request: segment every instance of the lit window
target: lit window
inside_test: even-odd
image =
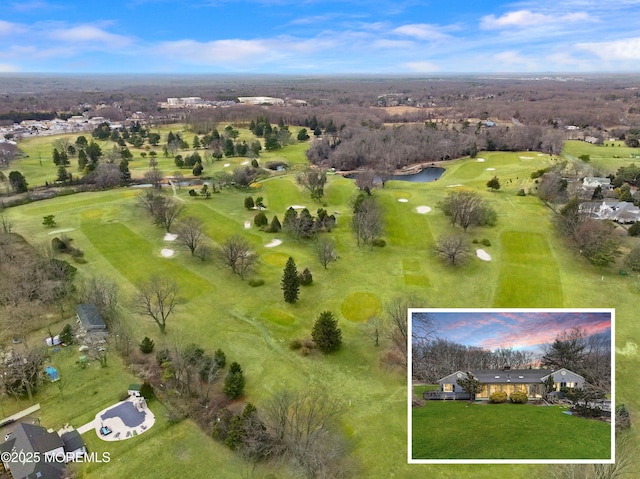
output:
[[[453,384],[443,384],[443,391],[446,392],[453,392]]]

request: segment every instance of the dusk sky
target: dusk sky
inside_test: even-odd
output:
[[[493,350],[500,347],[504,348],[523,349],[539,352],[538,345],[553,342],[557,335],[563,331],[579,327],[585,330],[587,335],[600,334],[611,335],[611,314],[607,312],[542,312],[538,311],[524,312],[511,311],[505,312],[476,311],[471,312],[428,312],[429,316],[435,323],[437,337],[469,346],[475,346]]]
[[[351,73],[400,74],[570,72],[640,72],[640,0],[596,1],[592,0],[448,1],[393,0],[371,1],[299,0],[99,0],[3,0],[0,12],[0,72],[115,73],[214,73],[331,74]]]

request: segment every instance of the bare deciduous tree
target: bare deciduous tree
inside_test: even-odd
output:
[[[166,334],[166,322],[168,318],[173,312],[179,301],[179,288],[176,282],[170,279],[154,276],[149,281],[138,283],[138,293],[135,299],[134,305],[138,313],[144,315],[149,316],[158,326],[162,334]]]
[[[259,257],[251,247],[248,241],[241,236],[237,235],[233,235],[223,242],[217,250],[217,254],[223,264],[231,269],[233,273],[238,275],[243,279],[249,272],[253,270]]]
[[[177,229],[177,240],[190,251],[192,256],[195,254],[204,238],[203,227],[203,223],[197,217],[189,216],[180,222]]]
[[[318,200],[324,195],[324,186],[327,180],[326,171],[322,169],[312,168],[308,168],[296,175],[296,181],[302,186],[310,192],[312,198]]]
[[[335,249],[335,242],[332,240],[324,237],[319,239],[316,245],[316,253],[319,260],[323,267],[327,269],[329,263],[337,260],[337,255]]]
[[[458,264],[464,260],[468,254],[469,250],[464,237],[461,235],[443,235],[438,238],[435,247],[436,254],[446,259],[452,265]]]
[[[473,191],[464,190],[450,192],[447,196],[439,205],[445,215],[449,218],[452,225],[460,225],[465,232],[471,225],[478,225],[491,224],[495,219],[495,212],[487,205],[479,194]]]
[[[384,227],[381,209],[374,197],[367,197],[358,203],[352,218],[352,222],[353,230],[356,236],[358,245],[363,244],[373,246],[374,242],[383,235]]]

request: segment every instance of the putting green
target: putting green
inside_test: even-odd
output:
[[[367,292],[355,292],[346,297],[341,306],[341,314],[347,319],[354,322],[363,322],[374,316],[379,315],[381,311],[381,303],[377,296]]]
[[[262,260],[268,264],[278,267],[284,267],[289,257],[289,256],[283,253],[272,252],[274,253],[268,253],[261,256]]]
[[[295,317],[283,311],[276,309],[265,309],[260,315],[260,317],[268,320],[276,324],[283,326],[289,326],[295,323]]]

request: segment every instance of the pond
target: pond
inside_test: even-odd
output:
[[[394,175],[392,179],[393,180],[415,182],[419,182],[421,183],[434,181],[439,179],[446,170],[440,167],[427,167],[416,174]],[[358,173],[352,173],[344,176],[347,178],[355,179]],[[374,181],[377,183],[381,182],[380,178],[376,177]]]

